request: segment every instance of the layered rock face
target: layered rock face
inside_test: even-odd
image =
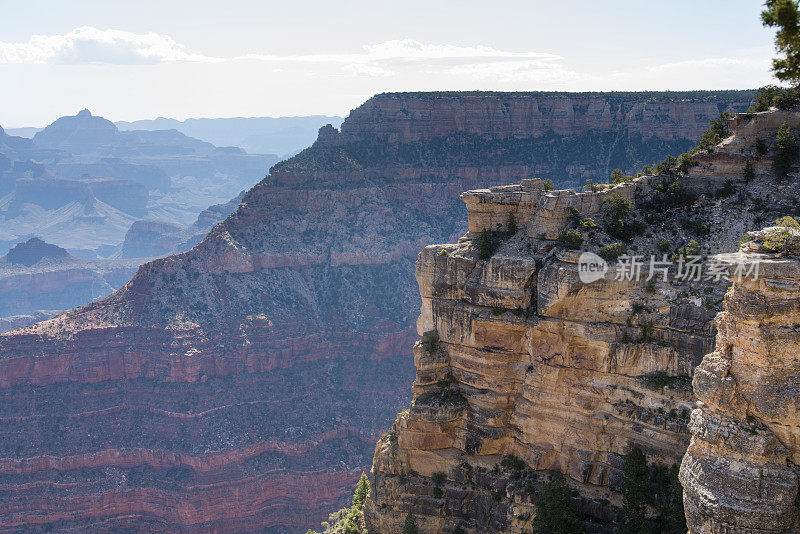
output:
[[[244,195],[236,211],[192,250],[145,264],[128,284],[110,297],[24,329],[0,336],[0,394],[6,396],[0,470],[11,493],[0,502],[0,527],[25,529],[41,525],[72,531],[102,530],[143,525],[155,530],[295,532],[316,524],[351,496],[353,483],[369,464],[377,437],[408,402],[413,370],[410,353],[420,298],[412,276],[416,254],[427,243],[455,240],[466,225],[459,192],[526,176],[536,165],[500,156],[482,160],[487,146],[509,156],[528,149],[488,126],[479,156],[474,153],[474,127],[466,137],[438,125],[461,120],[455,107],[449,120],[437,114],[411,144],[396,142],[394,134],[372,134],[376,103],[384,102],[390,115],[397,100],[418,111],[439,101],[426,95],[381,95],[353,113],[339,132],[325,127],[313,147],[273,169],[267,179]],[[581,379],[565,371],[562,380],[546,363],[527,364],[519,345],[534,318],[491,314],[491,305],[526,306],[537,283],[551,275],[552,319],[544,329],[554,335],[552,358],[587,358],[587,365],[600,365],[600,352],[614,350],[631,374],[657,369],[656,361],[671,359],[675,375],[691,367],[670,348],[611,348],[611,325],[574,321],[574,352],[556,350],[570,289],[558,283],[556,264],[542,272],[528,253],[518,253],[516,261],[528,278],[502,263],[474,280],[475,307],[483,314],[453,319],[453,333],[441,332],[442,347],[466,335],[453,360],[468,368],[473,354],[484,354],[484,346],[503,347],[485,363],[505,389],[499,395],[486,388],[485,407],[475,429],[460,435],[471,449],[513,451],[515,439],[493,429],[507,418],[499,408],[513,401],[513,390],[547,370],[553,388]],[[665,456],[688,439],[681,425],[648,409],[639,413],[620,404],[619,410],[653,432],[652,448]],[[428,252],[444,272],[419,267],[420,276],[460,284],[474,258],[456,253],[446,257]],[[699,344],[696,354],[708,353],[710,332],[686,335],[688,325],[704,324],[702,311],[693,308],[675,315],[676,343]],[[597,403],[617,402],[598,385],[574,425],[580,429]],[[572,449],[594,450],[583,443],[565,443],[563,452],[542,456],[541,466],[572,457]],[[604,453],[587,459],[591,480],[603,478]],[[447,316],[426,292],[427,324]],[[505,96],[486,96],[486,126],[495,120],[494,104]],[[668,392],[663,394],[665,406],[678,406],[688,394]],[[520,95],[508,95],[509,114],[521,113]],[[577,138],[617,137],[618,132],[579,132]],[[683,105],[710,112],[706,95]],[[670,151],[677,147],[660,138],[650,149]],[[394,118],[389,129],[398,134],[411,127]],[[487,325],[479,342],[469,341],[477,324]],[[627,384],[637,392],[644,392],[641,379],[631,377]],[[561,138],[545,125],[546,144]],[[480,97],[469,96],[470,109],[481,110]],[[513,375],[504,376],[505,361],[515,361]],[[439,356],[427,355],[433,377]],[[456,300],[443,300],[441,306],[460,310]],[[609,339],[595,345],[595,329]],[[717,106],[727,107],[732,99],[723,94]],[[475,367],[475,388],[484,388]],[[599,351],[591,358],[580,346]],[[503,325],[499,335],[487,327]],[[481,287],[502,284],[489,293]],[[533,461],[536,453],[518,454]],[[553,426],[540,439],[557,432]]]
[[[34,234],[87,258],[108,257],[118,250],[127,230],[139,219],[157,219],[167,224],[178,222],[189,225],[201,211],[213,203],[226,202],[244,188],[249,188],[264,176],[266,168],[279,160],[276,155],[247,154],[237,147],[218,147],[172,130],[148,131],[120,131],[113,123],[84,110],[74,116],[61,117],[30,139],[11,136],[0,130],[0,253]],[[153,248],[161,248],[159,243],[152,243]]]
[[[377,443],[372,471],[372,492],[364,510],[370,533],[400,533],[409,513],[423,532],[531,532],[537,489],[549,469],[563,472],[578,495],[590,531],[611,531],[620,511],[623,456],[635,445],[644,451],[650,464],[679,464],[690,440],[688,424],[692,403],[691,378],[705,385],[716,372],[714,386],[703,386],[715,407],[741,387],[738,417],[754,416],[752,443],[742,448],[748,427],[739,430],[715,411],[711,422],[696,412],[690,425],[710,444],[694,439],[701,458],[690,467],[697,472],[696,493],[687,492],[687,515],[691,521],[710,513],[735,515],[735,507],[754,511],[753,524],[785,511],[794,499],[796,483],[780,441],[793,442],[794,341],[795,281],[790,276],[758,282],[761,295],[739,288],[726,298],[744,312],[756,312],[758,319],[743,321],[730,310],[721,323],[717,350],[744,357],[744,349],[724,341],[736,330],[757,354],[741,368],[743,383],[718,358],[694,370],[712,348],[716,332],[714,321],[728,281],[707,273],[680,280],[676,256],[735,250],[739,238],[748,230],[796,210],[796,174],[778,182],[770,170],[769,145],[781,123],[800,126],[800,113],[772,112],[751,116],[740,115],[731,122],[734,134],[708,154],[696,155],[688,172],[642,177],[599,192],[543,191],[538,180],[524,180],[518,185],[471,191],[461,195],[468,208],[469,233],[456,244],[427,246],[419,256],[415,269],[422,299],[414,357],[417,372],[410,409],[400,413],[390,432]],[[641,278],[628,277],[617,261],[596,281],[582,282],[579,275],[579,253],[560,246],[556,240],[564,228],[583,227],[584,250],[599,253],[603,245],[614,242],[606,200],[611,195],[632,200],[633,218],[644,225],[624,247],[642,261]],[[505,230],[511,213],[520,229],[504,239],[490,257],[480,258],[475,240],[483,230]],[[675,254],[664,278],[659,270],[648,280],[648,260],[652,252],[660,262]],[[786,349],[788,361],[770,369],[766,358],[779,348]],[[742,170],[749,161],[756,177],[745,181]],[[757,421],[772,423],[770,439]],[[723,446],[739,450],[726,461]],[[696,532],[752,532],[720,529]],[[784,318],[767,319],[773,309]]]
[[[448,179],[454,175],[474,177],[485,186],[499,180],[507,183],[532,176],[551,179],[558,185],[578,185],[587,179],[602,180],[616,167],[632,173],[668,154],[679,154],[690,149],[708,125],[721,111],[738,112],[746,110],[753,93],[745,91],[661,93],[393,93],[377,95],[355,110],[342,125],[340,133],[332,128],[323,128],[314,150],[306,151],[272,169],[272,179],[281,184],[303,183],[308,181],[333,183],[345,179]],[[390,163],[401,171],[394,177],[383,174],[380,168]]]
[[[71,256],[66,250],[33,237],[26,242],[18,244],[4,256],[0,257],[0,333],[40,321],[66,309],[107,296],[126,283],[138,268],[139,261],[123,260],[84,260]]]
[[[578,135],[591,131],[605,131],[624,128],[644,139],[657,138],[663,140],[694,140],[708,128],[708,120],[717,116],[722,111],[740,108],[753,96],[749,91],[625,93],[558,93],[536,92],[500,93],[480,92],[396,93],[382,94],[372,98],[352,113],[350,121],[342,125],[342,134],[357,139],[366,139],[372,136],[389,137],[394,143],[408,143],[433,137],[461,134],[487,135],[503,139],[541,137],[552,132],[562,136]]]
[[[726,294],[724,310],[717,318],[718,332],[715,351],[706,356],[695,372],[693,384],[699,407],[693,411],[690,425],[692,439],[681,466],[681,480],[684,487],[684,501],[688,525],[692,534],[728,532],[747,533],[775,533],[796,532],[798,528],[797,494],[800,453],[800,421],[798,417],[797,390],[800,385],[797,356],[800,345],[800,299],[800,260],[751,253],[745,256],[759,264],[758,272],[745,272],[740,280],[735,277],[731,290]],[[736,255],[723,255],[720,260],[727,263],[736,261]]]

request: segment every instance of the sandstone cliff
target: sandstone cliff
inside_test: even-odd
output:
[[[317,183],[334,183],[344,180],[391,180],[404,179],[451,180],[454,176],[471,177],[484,186],[496,181],[508,182],[531,176],[551,179],[559,185],[579,185],[587,179],[604,179],[616,167],[632,173],[668,154],[679,154],[690,149],[713,118],[723,111],[733,112],[746,110],[753,93],[745,91],[654,93],[494,93],[490,92],[392,93],[377,95],[352,112],[338,133],[334,128],[323,128],[315,146],[272,168],[271,179],[278,184]],[[388,164],[397,168],[397,173],[385,173]]]
[[[750,251],[746,256],[759,263],[758,271],[746,273],[739,279],[732,273],[733,285],[725,297],[724,311],[717,316],[718,335],[715,350],[706,356],[695,372],[693,384],[699,407],[693,411],[690,425],[692,440],[680,467],[688,525],[692,534],[708,534],[722,532],[753,533],[775,533],[796,532],[798,528],[797,499],[800,427],[797,404],[797,389],[800,384],[797,361],[800,321],[800,260]],[[756,240],[745,245],[744,250],[759,250],[766,232],[755,233]],[[720,262],[735,263],[742,254],[720,255]]]
[[[427,243],[457,239],[466,225],[459,192],[522,178],[542,167],[555,178],[583,175],[584,170],[564,174],[564,147],[582,148],[587,172],[601,174],[617,164],[609,147],[651,161],[690,143],[717,110],[746,104],[748,94],[700,94],[673,103],[671,95],[623,95],[618,109],[610,95],[579,96],[518,94],[459,95],[379,95],[351,114],[340,131],[325,127],[313,147],[273,169],[268,178],[244,195],[238,209],[191,251],[147,263],[120,291],[105,299],[0,338],[0,395],[4,396],[0,468],[10,492],[0,502],[0,527],[24,529],[39,524],[63,530],[100,530],[145,524],[154,529],[303,531],[346,501],[361,470],[367,470],[377,437],[408,402],[413,370],[409,352],[416,336],[412,325],[421,304],[412,275],[415,255]],[[503,427],[519,386],[544,372],[553,387],[572,382],[579,392],[609,349],[618,354],[634,397],[648,389],[638,377],[670,361],[673,375],[688,374],[694,356],[708,352],[711,332],[686,333],[694,324],[706,325],[703,307],[674,313],[674,329],[662,328],[670,343],[697,347],[684,357],[669,347],[617,347],[606,313],[623,322],[626,311],[609,311],[563,323],[571,290],[558,276],[558,262],[541,272],[524,249],[512,257],[535,278],[522,280],[508,262],[471,281],[475,302],[459,309],[456,300],[441,301],[464,316],[453,316],[453,333],[441,332],[442,346],[455,346],[455,336],[466,336],[453,361],[465,367],[483,361],[484,347],[516,342],[471,371],[482,399],[481,415],[458,437],[476,451],[513,451],[534,462]],[[526,306],[535,280],[549,277],[552,313],[545,329],[553,338],[553,357],[584,357],[581,347],[592,348],[585,372],[555,371],[553,365],[524,359],[518,345],[538,319],[492,314],[490,306]],[[623,393],[606,393],[601,383],[586,398],[574,424],[577,429],[591,427],[593,403],[617,403],[621,421],[608,424],[632,433],[630,420],[651,432],[652,449],[668,458],[689,439],[683,424],[656,411],[656,404],[640,409],[625,405]],[[588,469],[590,482],[605,480],[604,467],[624,443],[577,464],[574,455],[597,449],[578,434],[559,451],[542,457],[540,466],[570,459],[573,474]],[[456,287],[476,260],[466,252],[443,257],[430,249],[418,272]],[[647,114],[653,108],[668,127],[645,141],[621,131],[635,130]],[[586,131],[586,116],[589,104],[610,113],[609,128]],[[664,407],[680,406],[689,393],[670,389],[662,395]],[[425,293],[426,325],[445,316]],[[433,378],[442,362],[417,350]],[[546,443],[560,422],[544,422],[539,442]],[[564,331],[571,332],[571,352],[558,349]],[[486,325],[478,342],[471,341],[473,323]],[[559,112],[537,113],[535,122],[526,109],[556,107]],[[596,144],[606,148],[602,158],[588,155]],[[507,375],[505,360],[516,361],[512,375]],[[615,368],[608,368],[609,384],[618,380]],[[482,311],[473,321],[471,305]]]
[[[795,173],[780,182],[771,172],[769,144],[781,123],[800,126],[799,113],[772,112],[738,116],[731,123],[733,134],[711,152],[695,155],[685,174],[666,169],[663,175],[641,177],[597,192],[542,191],[540,182],[525,179],[518,185],[471,191],[461,195],[468,209],[469,233],[456,244],[427,246],[417,258],[416,275],[422,300],[414,358],[417,370],[412,403],[377,444],[372,471],[373,489],[364,511],[370,532],[399,533],[409,512],[424,532],[530,532],[537,489],[547,469],[563,472],[580,496],[580,507],[590,531],[611,531],[619,516],[623,457],[635,445],[643,450],[651,464],[678,464],[689,443],[689,415],[692,405],[691,379],[704,355],[713,349],[716,315],[728,282],[712,275],[681,281],[673,261],[665,282],[659,273],[648,281],[646,258],[641,280],[620,278],[616,262],[600,280],[583,284],[578,277],[578,252],[568,251],[556,240],[565,228],[583,229],[583,250],[607,254],[601,247],[620,240],[605,200],[612,196],[631,199],[634,208],[627,223],[632,239],[623,245],[629,254],[674,256],[731,251],[745,232],[797,209]],[[721,481],[733,487],[738,472],[712,460],[721,447],[715,434],[713,447],[698,442],[700,480],[690,498],[702,512],[687,509],[690,515],[709,512],[735,514],[722,495],[716,505],[710,487]],[[785,481],[763,491],[760,501],[746,503],[769,516],[766,501],[776,495],[785,506],[794,498],[794,477],[786,478],[785,453],[769,466],[784,462],[782,471],[766,471],[757,479]],[[520,227],[487,258],[480,258],[475,240],[483,230],[504,230],[511,213]],[[791,409],[758,396],[765,413],[759,414],[783,439],[789,432],[775,410],[791,419]],[[738,321],[722,321],[722,343],[729,328],[746,329],[745,340],[757,335],[758,325]],[[749,375],[747,393],[766,377],[763,364],[754,363],[741,370]],[[716,406],[736,382],[721,379],[711,395]],[[758,446],[778,450],[778,440],[763,440],[759,429]],[[780,389],[781,368],[768,373],[773,388]],[[751,308],[765,305],[753,294],[740,306]],[[717,421],[711,425],[719,435],[726,427]],[[692,419],[693,432],[702,423],[697,414]],[[754,176],[742,172],[749,161]],[[720,363],[712,371],[727,376]],[[781,280],[771,294],[783,290]]]

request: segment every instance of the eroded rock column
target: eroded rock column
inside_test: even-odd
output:
[[[706,356],[695,372],[693,386],[698,402],[689,422],[692,439],[681,466],[680,477],[683,487],[687,523],[692,534],[725,533],[771,533],[796,532],[797,466],[800,462],[800,260],[769,255],[741,254],[717,256],[730,264],[733,272],[740,261],[759,262],[758,271],[747,269],[741,278],[733,277],[733,285],[725,297],[724,310],[717,316],[718,332],[716,350]]]

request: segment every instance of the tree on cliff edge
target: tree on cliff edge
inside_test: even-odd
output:
[[[329,515],[329,521],[322,524],[323,530],[322,534],[366,534],[367,531],[364,523],[363,512],[363,507],[370,490],[370,486],[368,478],[365,473],[362,473],[353,497],[351,508],[344,508]],[[306,534],[320,534],[318,531],[308,530]]]
[[[761,15],[763,24],[777,29],[775,40],[776,50],[781,57],[773,59],[773,72],[779,80],[796,85],[800,84],[800,11],[797,0],[766,0],[765,9]]]
[[[561,472],[553,471],[551,480],[539,489],[536,504],[536,513],[533,524],[533,532],[537,534],[581,534],[585,531],[579,518],[576,503],[572,498],[571,491]]]
[[[641,534],[647,532],[647,519],[646,515],[647,509],[646,503],[648,499],[649,483],[648,468],[645,456],[639,447],[634,446],[625,458],[624,467],[624,481],[622,486],[623,504],[623,524],[620,530],[621,534]]]
[[[357,486],[353,499],[352,503],[352,507],[357,509],[360,511],[362,510],[367,497],[370,491],[370,486],[368,478],[366,474],[362,473]]]

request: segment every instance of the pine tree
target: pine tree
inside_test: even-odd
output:
[[[512,236],[518,231],[518,225],[515,217],[513,213],[509,213],[507,224],[507,233]]]
[[[534,532],[540,534],[579,534],[585,531],[579,519],[576,504],[572,499],[570,490],[561,472],[553,472],[551,480],[540,488],[536,503],[536,515],[533,522]]]
[[[484,260],[489,259],[493,255],[497,245],[497,241],[493,233],[491,233],[485,228],[478,236],[476,240],[476,245],[478,249],[480,259]]]
[[[768,0],[764,3],[766,8],[761,15],[763,25],[777,28],[775,40],[776,51],[785,57],[773,59],[773,72],[779,80],[786,81],[796,85],[800,82],[800,9],[796,0]]]
[[[665,465],[656,465],[652,478],[653,494],[658,514],[654,519],[651,531],[661,534],[685,534],[687,530],[683,504],[683,491],[678,476],[679,469],[677,465],[667,469]]]
[[[648,469],[645,456],[639,447],[634,446],[625,458],[624,469],[624,480],[622,488],[623,502],[623,523],[621,531],[624,534],[638,534],[647,531],[646,517],[649,480]]]
[[[745,165],[743,169],[743,177],[746,182],[748,182],[755,178],[755,169],[752,162],[748,160]]]
[[[402,534],[419,534],[416,524],[415,517],[408,511],[403,527]]]
[[[370,491],[370,484],[367,475],[363,472],[360,478],[353,498],[352,505],[355,508],[362,509],[368,495]]]
[[[775,148],[775,154],[773,158],[773,169],[779,177],[784,177],[789,174],[790,170],[798,155],[798,145],[797,140],[788,123],[784,122],[779,129],[776,139]]]

